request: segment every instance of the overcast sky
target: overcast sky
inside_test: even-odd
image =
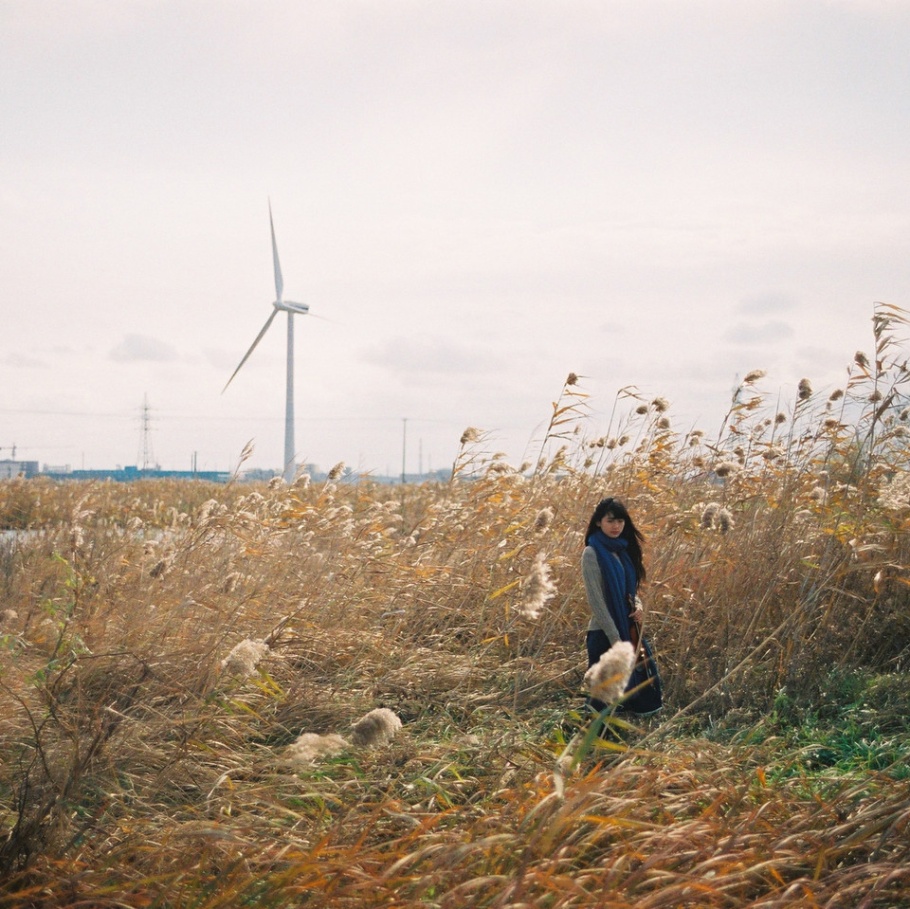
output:
[[[592,395],[591,435],[605,424],[618,388],[669,398],[677,427],[717,429],[737,376],[765,368],[764,388],[790,397],[803,375],[818,389],[841,385],[856,349],[871,350],[871,307],[876,299],[910,308],[910,0],[666,0],[243,0],[0,1],[0,455],[15,442],[19,458],[83,468],[135,464],[141,457],[141,411],[147,394],[153,454],[165,468],[232,469],[248,439],[256,445],[249,466],[281,467],[283,447],[285,320],[283,313],[224,394],[221,389],[269,315],[275,295],[268,216],[271,201],[287,299],[307,302],[314,316],[296,317],[297,450],[303,461],[397,474],[406,417],[408,471],[450,466],[466,426],[490,430],[493,447],[520,463],[571,370]]]

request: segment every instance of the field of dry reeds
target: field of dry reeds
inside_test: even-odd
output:
[[[200,483],[56,484],[38,478],[0,482],[0,907],[459,907],[910,906],[910,695],[905,682],[910,649],[910,425],[900,309],[876,306],[869,354],[857,351],[843,388],[819,395],[805,379],[789,403],[763,391],[762,373],[746,374],[722,425],[710,432],[676,426],[668,401],[621,392],[606,430],[594,434],[583,380],[571,374],[556,400],[536,464],[511,466],[477,429],[466,430],[450,483],[389,487],[367,480],[208,486]],[[578,566],[587,518],[604,493],[625,497],[647,539],[646,625],[663,673],[666,706],[660,716],[633,723],[616,719],[562,778],[556,763],[576,729],[583,734],[585,599]]]

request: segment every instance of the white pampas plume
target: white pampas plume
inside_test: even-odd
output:
[[[351,741],[354,745],[360,747],[367,747],[386,743],[392,741],[402,727],[401,719],[389,708],[377,708],[369,712],[352,725]]]
[[[533,529],[538,532],[541,532],[547,528],[553,520],[554,514],[553,509],[549,507],[543,507],[538,513],[534,522]]]
[[[199,507],[196,518],[198,524],[202,524],[206,522],[217,512],[219,504],[216,499],[209,499]]]
[[[291,761],[299,763],[312,763],[321,758],[330,757],[339,753],[349,747],[349,743],[341,736],[337,734],[330,734],[322,735],[315,733],[303,733],[288,747],[287,756]]]
[[[616,702],[623,696],[634,665],[635,652],[631,642],[619,641],[602,655],[599,661],[588,669],[584,677],[584,684],[594,699],[607,703]]]
[[[725,508],[721,508],[717,513],[715,519],[715,527],[723,534],[727,534],[735,524],[734,520],[729,510]]]
[[[246,639],[236,645],[221,662],[221,669],[224,674],[247,677],[254,674],[259,663],[271,648],[263,641]]]
[[[705,529],[709,529],[713,527],[716,516],[720,508],[719,503],[711,502],[706,505],[702,513],[700,520],[700,526]]]
[[[518,613],[523,617],[532,621],[538,619],[545,604],[556,595],[557,589],[550,579],[549,569],[543,553],[539,553],[535,560],[530,573],[523,579],[520,586],[521,592],[521,598],[517,606]]]
[[[350,741],[339,734],[302,733],[287,749],[287,757],[290,761],[298,763],[311,763],[337,754],[353,746],[362,748],[386,743],[392,740],[402,727],[402,722],[394,712],[387,708],[378,708],[369,712],[352,725]]]
[[[910,508],[910,473],[897,473],[889,483],[883,486],[879,493],[879,502],[885,509],[897,513],[906,513]]]
[[[700,524],[703,529],[716,529],[725,535],[735,524],[734,519],[728,509],[712,502],[707,505],[704,509],[701,516]]]
[[[739,466],[733,462],[729,461],[722,461],[715,466],[714,471],[717,476],[723,478],[735,473],[739,470]]]

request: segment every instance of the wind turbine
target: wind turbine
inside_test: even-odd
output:
[[[276,293],[276,299],[272,304],[273,310],[255,339],[224,387],[222,394],[248,359],[269,328],[279,311],[287,312],[287,350],[284,460],[283,475],[286,482],[290,483],[295,476],[294,379],[294,329],[293,318],[295,314],[306,315],[309,310],[308,304],[283,300],[283,281],[276,241],[270,201],[269,199],[269,211]]]

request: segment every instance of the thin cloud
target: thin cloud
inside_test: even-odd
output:
[[[497,360],[491,351],[470,348],[436,337],[405,337],[399,336],[362,351],[361,358],[364,362],[381,367],[395,374],[407,376],[434,374],[441,375],[488,372],[495,367]]]
[[[145,361],[160,362],[170,362],[178,359],[178,353],[171,345],[152,337],[134,334],[127,334],[120,343],[109,352],[110,359],[121,362]]]
[[[724,335],[724,340],[736,344],[764,345],[777,343],[793,336],[795,330],[788,324],[781,321],[770,321],[762,324],[754,324],[741,322],[731,327]]]
[[[15,368],[46,368],[47,362],[16,352],[7,355],[0,361],[3,365]]]
[[[786,312],[791,313],[798,308],[798,304],[793,297],[783,293],[770,292],[746,298],[736,307],[736,311],[744,315],[759,316],[765,316],[770,314]]]

